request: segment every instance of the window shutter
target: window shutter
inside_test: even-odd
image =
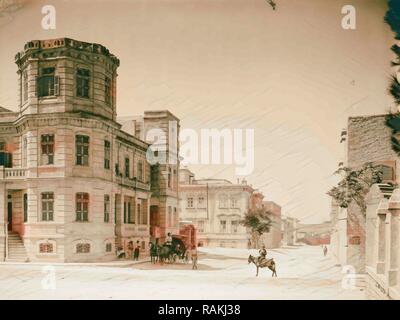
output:
[[[59,95],[59,76],[55,76],[54,79],[54,95],[57,96]]]

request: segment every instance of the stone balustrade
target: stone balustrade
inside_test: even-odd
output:
[[[1,166],[0,167],[0,180],[3,179],[8,180],[25,179],[26,177],[26,171],[28,171],[24,168],[5,168]]]

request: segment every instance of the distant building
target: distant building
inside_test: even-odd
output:
[[[202,179],[196,180],[193,173],[188,169],[184,168],[179,171],[180,217],[185,220],[193,222],[197,229],[197,240],[200,245],[214,247],[248,248],[250,236],[245,227],[240,224],[240,222],[249,209],[251,196],[254,190],[244,180],[240,183],[234,184],[227,180],[219,179]]]
[[[297,242],[301,242],[310,245],[326,245],[330,243],[330,239],[331,223],[330,221],[318,224],[306,224],[298,223],[297,228]]]
[[[292,246],[297,243],[297,229],[298,219],[297,219],[293,217],[282,217],[282,231],[283,235],[282,236],[282,240],[283,244],[287,245]]]
[[[269,232],[265,233],[261,236],[260,243],[268,248],[277,248],[281,246],[282,238],[282,228],[281,207],[273,201],[263,201],[262,206],[266,211],[271,213],[270,217],[272,221],[272,224]]]

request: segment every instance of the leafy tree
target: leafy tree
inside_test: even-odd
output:
[[[263,208],[258,208],[254,209],[249,209],[244,218],[240,223],[244,226],[250,229],[252,240],[254,247],[258,247],[259,240],[262,234],[269,232],[272,225],[272,220],[271,218],[272,212],[269,211]]]
[[[395,40],[400,40],[400,1],[396,0],[388,0],[388,10],[385,15],[384,20],[389,26],[393,32]],[[388,115],[386,119],[386,124],[392,131],[391,141],[392,149],[400,156],[400,142],[398,139],[398,134],[400,131],[400,112],[397,111]],[[388,90],[397,105],[400,105],[400,84],[396,75],[391,76],[390,84]],[[396,43],[390,48],[394,53],[396,57],[394,61],[391,62],[392,66],[400,66],[400,48]]]
[[[341,208],[347,208],[353,200],[360,208],[364,214],[366,211],[365,197],[373,184],[381,182],[383,173],[380,166],[375,166],[370,163],[365,163],[360,170],[354,170],[347,167],[343,167],[334,172],[344,177],[339,182],[337,186],[333,187],[328,193],[337,203]]]

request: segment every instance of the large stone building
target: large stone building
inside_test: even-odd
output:
[[[240,183],[234,184],[229,181],[220,179],[204,179],[196,180],[193,173],[188,169],[184,168],[179,171],[180,214],[180,216],[183,220],[191,221],[197,227],[197,240],[200,245],[214,247],[246,248],[249,246],[250,236],[245,227],[240,224],[240,222],[248,211],[251,205],[251,197],[254,190],[244,180]]]
[[[64,38],[59,39],[30,41],[15,58],[19,77],[19,111],[0,110],[0,260],[24,260],[25,256],[31,261],[57,261],[61,262],[113,260],[117,246],[127,247],[129,243],[139,240],[145,250],[150,238],[150,219],[159,228],[155,238],[164,238],[165,232],[178,226],[177,183],[171,178],[177,174],[179,165],[176,154],[167,154],[174,158],[173,165],[163,164],[151,166],[145,157],[150,145],[142,137],[123,131],[116,119],[116,82],[119,60],[103,46]],[[142,120],[143,129],[157,127],[168,131],[169,120],[175,117],[166,111],[158,112],[146,112]],[[155,212],[154,217],[150,215],[150,211]]]

